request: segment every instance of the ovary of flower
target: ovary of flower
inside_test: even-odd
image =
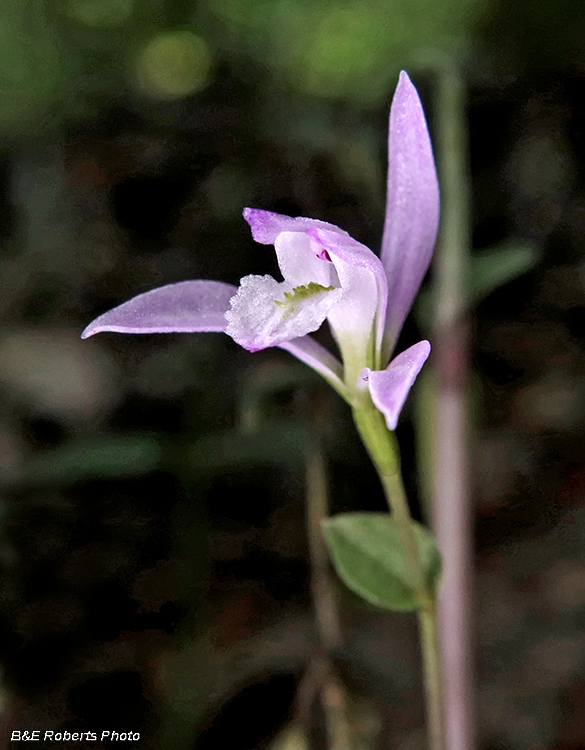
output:
[[[356,406],[369,396],[385,418],[389,430],[394,430],[407,394],[429,354],[430,343],[420,341],[390,361],[397,338],[428,267],[437,234],[439,211],[439,191],[431,143],[420,99],[408,76],[402,71],[391,107],[388,146],[389,158],[385,223],[380,257],[338,227],[315,219],[285,216],[249,207],[243,211],[256,242],[274,246],[283,281],[279,282],[269,276],[245,276],[237,288],[221,282],[198,280],[175,283],[144,293],[98,317],[82,332],[83,339],[104,330],[132,333],[224,331],[250,352],[278,345],[317,371],[348,401]],[[327,318],[341,355],[341,362],[308,334],[317,330]]]

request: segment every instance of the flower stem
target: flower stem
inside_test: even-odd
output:
[[[394,433],[388,430],[383,416],[369,399],[366,403],[354,408],[354,421],[380,477],[391,512],[398,525],[405,555],[407,569],[419,602],[418,615],[423,665],[427,729],[430,750],[445,750],[445,736],[439,644],[437,634],[436,596],[427,583],[422,562],[414,533],[414,527],[402,481],[398,444]]]

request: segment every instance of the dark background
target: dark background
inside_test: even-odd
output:
[[[312,620],[304,523],[304,472],[316,401],[329,417],[325,434],[333,511],[384,508],[377,480],[355,435],[349,411],[312,373],[278,349],[250,355],[223,335],[126,336],[107,334],[82,342],[78,334],[98,313],[155,286],[193,277],[235,282],[248,273],[277,273],[272,249],[254,243],[240,213],[245,205],[331,221],[376,250],[383,225],[388,110],[399,70],[406,67],[419,89],[433,130],[438,64],[454,60],[467,83],[474,254],[506,242],[531,249],[525,272],[484,297],[472,312],[473,499],[477,518],[476,628],[480,748],[585,748],[585,9],[580,1],[371,0],[362,3],[339,0],[1,0],[0,9],[0,489],[0,629],[2,740],[9,747],[12,730],[140,731],[140,746],[174,750],[221,748],[302,749],[294,724],[297,683],[316,642]],[[336,659],[351,696],[352,719],[367,749],[424,747],[415,624],[410,615],[385,615],[366,607],[339,588],[346,640]],[[417,508],[414,410],[408,406],[399,425],[408,489]],[[417,323],[409,319],[401,346],[415,342]]]

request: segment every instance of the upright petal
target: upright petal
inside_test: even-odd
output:
[[[360,377],[367,383],[373,403],[384,416],[389,430],[395,431],[399,416],[411,388],[430,353],[431,348],[428,341],[423,340],[412,346],[394,358],[384,371],[372,371],[366,367]]]
[[[328,320],[341,346],[346,336],[357,337],[364,352],[369,345],[373,344],[377,354],[380,350],[387,300],[387,284],[384,270],[379,258],[368,248],[347,234],[341,234],[319,228],[312,228],[307,231],[307,235],[327,254],[336,270],[338,278],[344,293],[340,300],[331,310]],[[374,342],[368,342],[372,331],[374,336]],[[360,370],[365,360],[361,359]]]
[[[285,280],[294,286],[305,285],[313,282],[325,286],[340,287],[340,282],[335,267],[331,260],[324,257],[319,257],[323,249],[322,245],[316,247],[308,232],[294,232],[284,231],[277,236],[274,245],[280,270]],[[342,234],[330,233],[334,238],[341,238]]]
[[[439,217],[439,189],[431,142],[423,109],[417,92],[405,71],[401,73],[391,107],[390,116],[388,157],[389,161],[386,212],[381,258],[388,278],[388,302],[385,336],[385,356],[389,357],[430,262],[436,239]]]
[[[237,289],[233,285],[215,281],[195,280],[180,282],[157,288],[139,295],[96,318],[82,333],[82,338],[86,338],[100,332],[107,331],[126,333],[212,332],[224,332],[227,324],[225,314]]]
[[[242,214],[250,226],[254,240],[261,244],[274,244],[279,234],[283,232],[303,232],[312,228],[320,228],[336,232],[343,235],[348,234],[336,226],[323,221],[304,217],[292,217],[254,208],[245,208]]]

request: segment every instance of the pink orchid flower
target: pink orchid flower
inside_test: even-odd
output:
[[[401,73],[390,110],[388,189],[384,232],[380,258],[337,226],[309,218],[294,218],[248,207],[243,212],[256,242],[274,245],[283,281],[267,276],[250,275],[243,278],[238,288],[226,283],[204,280],[186,281],[167,285],[142,294],[99,316],[83,332],[82,339],[103,331],[130,333],[200,332],[226,332],[240,345],[252,352],[276,346],[286,350],[321,374],[352,406],[358,407],[368,395],[385,418],[388,428],[393,431],[409,391],[430,352],[429,341],[421,341],[390,360],[396,341],[428,267],[436,240],[439,217],[439,190],[430,137],[420,99],[406,72]],[[341,361],[310,336],[327,319],[340,351]]]

